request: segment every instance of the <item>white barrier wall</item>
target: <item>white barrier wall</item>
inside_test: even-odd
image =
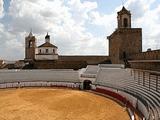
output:
[[[149,112],[146,107],[148,106],[145,106],[142,102],[138,100],[137,104],[138,108],[138,110],[142,112],[142,113],[146,119],[147,120],[149,117]]]
[[[143,114],[146,119],[149,118],[149,112],[147,108],[149,106],[146,106],[139,100],[133,96],[129,94],[119,90],[115,89],[114,89],[107,87],[96,85],[90,85],[92,86],[92,90],[96,90],[96,88],[98,88],[109,91],[116,93],[122,96],[131,103],[134,108],[138,110]]]
[[[53,70],[1,70],[0,73],[0,83],[17,82],[34,81],[53,81],[62,82],[60,81],[65,82],[65,81],[68,82],[80,82],[79,78],[79,74],[78,71],[64,70],[60,71],[59,69],[59,71]]]
[[[80,83],[76,83],[62,82],[39,82],[35,81],[37,82],[21,82],[7,83],[1,83],[0,85],[0,89],[9,88],[16,88],[31,87],[64,87],[76,89],[80,89]]]

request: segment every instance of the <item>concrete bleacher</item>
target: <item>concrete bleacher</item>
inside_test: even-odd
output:
[[[126,67],[122,64],[99,64],[99,67],[102,68],[111,68],[109,69],[116,68],[122,68]]]
[[[91,77],[95,78],[97,73],[99,69],[99,66],[97,65],[88,65],[85,70],[81,75],[81,77],[90,77],[93,78]]]
[[[9,70],[3,71],[5,70],[1,71],[0,72],[0,83],[11,82],[33,81],[57,81],[62,82],[60,81],[69,82],[79,82],[79,75],[78,71],[63,70],[59,71],[51,70]]]
[[[86,67],[86,71],[83,73],[90,74],[97,74],[99,67],[98,65],[89,65]]]
[[[50,69],[52,70],[0,70],[0,88],[6,88],[17,87],[21,87],[42,86],[56,86],[76,87],[74,86],[79,87],[80,84],[79,73],[78,71],[68,70],[54,70]]]
[[[120,95],[121,95],[126,98],[131,103],[133,107],[137,109],[142,113],[143,113],[144,117],[151,120],[159,120],[160,118],[160,93],[159,89],[156,89],[155,88],[155,82],[152,78],[154,77],[152,76],[150,76],[150,83],[146,80],[148,79],[145,80],[145,84],[144,86],[144,81],[141,80],[143,75],[134,73],[136,74],[135,75],[131,74],[131,70],[129,69],[114,68],[105,67],[101,67],[97,74],[97,78],[93,84],[97,86],[93,89],[104,87],[103,89],[112,88],[108,91],[111,91]],[[159,81],[158,81],[158,85],[159,85]],[[157,86],[157,88],[159,88],[159,86]],[[149,83],[150,85],[150,87],[149,88]],[[159,76],[158,79],[159,80]],[[127,92],[127,96],[126,94]]]
[[[97,73],[99,69],[99,66],[97,65],[89,65],[84,69],[82,69],[80,73],[80,77],[81,81],[88,80],[92,81],[93,83],[95,81]]]
[[[47,69],[49,70],[0,70],[0,88],[6,88],[33,87],[43,87],[41,86],[48,87],[62,87],[77,88],[81,88],[83,81],[81,81],[82,77],[85,80],[92,80],[92,90],[109,95],[119,100],[124,104],[125,104],[134,111],[134,110],[138,110],[139,112],[143,114],[144,118],[146,118],[146,120],[160,120],[160,73],[156,72],[146,71],[133,70],[129,69],[124,69],[123,65],[99,65],[97,66],[91,65],[87,67],[87,68],[80,71],[68,70],[65,69],[61,70]],[[92,78],[91,75],[95,75]],[[82,76],[85,75],[87,76]]]

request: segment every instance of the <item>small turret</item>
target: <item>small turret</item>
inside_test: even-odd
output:
[[[47,35],[45,37],[45,42],[51,43],[50,42],[50,34],[49,36],[47,31]]]

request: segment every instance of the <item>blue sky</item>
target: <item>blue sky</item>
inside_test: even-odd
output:
[[[11,60],[22,59],[24,58],[24,42],[25,36],[27,36],[32,27],[33,33],[37,39],[37,45],[41,45],[44,41],[44,37],[48,31],[51,36],[51,42],[57,46],[58,46],[58,53],[62,55],[108,55],[108,42],[105,37],[109,35],[117,28],[117,13],[122,7],[122,0],[0,0],[0,59],[7,59]],[[124,6],[131,11],[132,15],[132,27],[139,27],[143,29],[143,51],[145,51],[149,48],[156,49],[160,49],[160,38],[159,40],[160,32],[160,0],[124,0]]]

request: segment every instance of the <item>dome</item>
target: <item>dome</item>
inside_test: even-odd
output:
[[[47,36],[46,34],[45,39],[50,39],[50,34],[49,36],[47,31]]]

